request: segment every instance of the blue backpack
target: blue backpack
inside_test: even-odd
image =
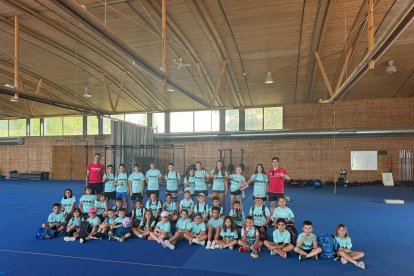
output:
[[[336,252],[338,248],[338,244],[336,240],[333,235],[325,234],[326,235],[318,236],[317,241],[320,248],[321,246],[322,251],[320,254],[321,257],[327,259],[332,259],[336,257]]]
[[[39,228],[37,231],[36,235],[36,239],[42,240],[47,239],[51,239],[55,237],[55,234],[53,230],[49,229]]]

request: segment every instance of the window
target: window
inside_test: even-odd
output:
[[[195,132],[210,131],[218,131],[219,129],[219,111],[195,111],[194,114],[194,118],[195,122],[194,124]]]
[[[40,118],[31,118],[30,121],[30,126],[29,135],[32,136],[40,136]]]
[[[239,131],[239,110],[237,109],[233,109],[231,110],[226,110],[225,113],[225,131]]]
[[[171,132],[193,132],[193,112],[171,112],[170,117],[170,128]]]
[[[64,117],[63,120],[63,131],[64,135],[83,135],[83,117]]]
[[[97,116],[88,116],[87,119],[87,135],[98,135],[99,133],[99,129],[98,125],[99,125],[98,121],[99,121]]]
[[[245,109],[245,129],[248,130],[263,130],[263,108],[248,108],[250,109]]]
[[[265,130],[270,129],[283,129],[283,107],[267,107],[269,108],[264,108],[264,128]]]
[[[26,136],[26,119],[16,119],[14,120],[9,120],[9,136],[12,137],[17,137]]]
[[[49,118],[44,118],[44,135],[47,136],[61,136],[62,134],[63,124],[62,126],[63,121],[62,117],[53,117]]]
[[[106,117],[104,117],[103,120],[103,134],[111,134],[111,119]]]
[[[155,128],[157,133],[164,133],[165,131],[165,114],[163,113],[153,113],[152,116],[152,124],[153,128]]]
[[[123,121],[125,120],[125,115],[123,114],[118,114],[116,115],[110,115],[110,118]]]
[[[9,135],[8,130],[9,132],[8,125],[8,120],[0,120],[0,137],[8,137]]]
[[[140,125],[147,126],[147,114],[125,114],[125,121]]]

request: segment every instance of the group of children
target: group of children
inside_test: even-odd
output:
[[[158,199],[158,193],[151,191],[145,207],[140,196],[133,200],[134,208],[129,212],[125,205],[124,197],[115,198],[113,207],[108,209],[108,199],[104,195],[92,196],[90,188],[86,187],[85,194],[80,198],[78,208],[75,208],[75,198],[70,189],[66,189],[61,204],[55,203],[46,223],[41,226],[46,229],[51,229],[57,233],[64,233],[64,241],[74,241],[79,238],[80,243],[95,239],[99,240],[106,239],[122,242],[131,237],[155,241],[165,248],[174,250],[180,240],[185,240],[190,244],[197,244],[203,246],[207,249],[222,249],[227,248],[231,250],[238,245],[240,252],[249,252],[253,258],[258,258],[262,245],[270,250],[270,255],[278,255],[286,259],[289,252],[293,251],[297,253],[300,260],[311,259],[317,259],[322,250],[317,241],[316,237],[313,233],[312,221],[303,221],[303,232],[298,235],[294,223],[294,216],[292,210],[286,206],[286,200],[283,196],[278,199],[278,207],[271,213],[264,201],[265,197],[260,194],[254,195],[254,203],[246,216],[243,210],[241,201],[234,200],[229,214],[225,215],[223,206],[221,206],[219,197],[212,197],[212,207],[206,201],[206,196],[203,192],[198,193],[196,203],[190,190],[185,190],[184,197],[179,203],[168,188],[164,203]],[[364,256],[363,252],[352,252],[352,244],[345,225],[341,224],[337,226],[335,238],[339,246],[336,259],[344,263],[352,263],[358,267],[365,269],[364,263],[358,260]],[[273,241],[268,240],[267,234],[268,226],[274,226]]]

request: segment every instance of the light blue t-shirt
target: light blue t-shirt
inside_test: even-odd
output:
[[[223,228],[222,230],[221,228],[220,235],[224,240],[231,240],[238,239],[238,235],[237,230],[231,231],[230,227],[229,229],[228,227],[225,232]]]
[[[223,219],[220,217],[216,218],[218,219],[210,218],[210,220],[208,222],[207,227],[208,227],[212,226],[213,228],[222,227],[223,223]]]
[[[132,212],[132,213],[134,216],[135,220],[140,221],[141,221],[145,212],[145,208],[143,207],[139,208],[134,208]]]
[[[114,222],[116,217],[111,217],[113,218],[107,217],[106,217],[104,221],[109,224],[115,223]]]
[[[280,218],[283,218],[288,222],[292,221],[294,219],[294,215],[290,208],[287,207],[283,208],[277,207],[274,211],[272,218],[275,221]]]
[[[189,190],[191,195],[194,195],[195,187],[195,177],[193,176],[189,176],[184,179],[184,183],[189,183],[187,184],[189,185],[184,187],[184,191],[187,190]]]
[[[196,213],[201,213],[203,219],[207,217],[209,214],[209,207],[207,203],[206,202],[202,203],[198,202],[195,204],[194,211]]]
[[[122,218],[118,216],[118,217],[115,218],[114,221],[115,224],[122,224],[125,219],[127,219],[127,217],[126,216]]]
[[[220,216],[223,215],[224,211],[223,207],[221,206],[216,206],[219,207],[220,211],[219,214]],[[215,206],[211,206],[209,210],[209,214],[212,214],[212,208]]]
[[[263,226],[266,222],[268,216],[270,216],[270,212],[266,205],[264,208],[264,213],[266,214],[263,214],[263,207],[254,205],[254,206],[249,209],[249,215],[254,217],[254,225],[257,226]]]
[[[141,229],[145,231],[150,230],[152,230],[155,226],[155,220],[152,220],[151,223],[148,222],[144,219],[142,219],[139,226],[140,226]]]
[[[284,230],[281,234],[279,230],[279,229],[277,229],[273,231],[273,239],[274,243],[284,243],[289,244],[291,239],[291,237],[290,233],[286,230]]]
[[[72,206],[73,205],[74,206],[76,199],[75,201],[75,196],[70,197],[72,198],[62,198],[61,203],[61,204],[64,208],[64,213],[68,214],[69,213],[70,213]]]
[[[306,238],[302,244],[300,248],[304,249],[305,250],[313,249],[313,243],[310,237],[314,237],[315,241],[316,240],[316,236],[312,233],[310,235],[306,237]],[[305,234],[306,233],[300,233],[297,239],[297,244],[302,239]]]
[[[104,192],[106,192],[107,193],[116,191],[116,188],[114,184],[115,177],[113,173],[111,173],[108,175],[105,173],[103,177],[105,179],[106,179],[104,187]]]
[[[100,217],[97,217],[93,218],[89,218],[86,220],[90,223],[88,224],[93,227],[94,226],[99,226],[99,225],[101,222],[99,218]]]
[[[259,234],[255,227],[250,228],[246,228],[246,232],[244,226],[241,230],[241,236],[242,238],[245,234],[246,236],[246,240],[245,240],[247,244],[252,245],[256,242],[256,237],[260,235]]]
[[[151,169],[147,171],[145,176],[147,181],[148,188],[146,189],[151,190],[159,190],[159,180],[162,176],[161,172],[157,169],[151,170],[153,169]]]
[[[191,225],[190,232],[193,234],[197,235],[201,233],[201,232],[205,232],[206,231],[206,227],[204,223],[205,222],[200,222],[202,223],[198,224],[195,222],[194,221]]]
[[[213,174],[215,173],[213,169],[211,172],[211,175],[214,175],[212,190],[213,188],[213,191],[224,191],[225,189],[224,182],[224,178],[227,178],[228,176],[227,172],[226,170],[223,176],[220,170],[217,175]]]
[[[170,172],[166,173],[165,177],[166,183],[166,189],[170,191],[174,191],[178,190],[178,183],[180,179],[180,175],[178,172],[174,171],[172,172]]]
[[[159,200],[154,201],[148,200],[146,204],[146,209],[148,209],[152,211],[153,216],[156,216],[157,214],[158,209],[161,209],[162,207],[161,201]]]
[[[267,189],[268,177],[265,173],[260,173],[262,174],[253,174],[250,179],[250,180],[254,182],[253,195],[257,195],[259,194],[263,197],[265,197],[267,193]]]
[[[169,214],[167,215],[171,215],[177,210],[177,206],[175,202],[173,201],[172,201],[169,203],[165,202],[164,205],[164,210]]]
[[[131,181],[132,192],[135,193],[142,193],[143,191],[143,182],[145,179],[144,175],[140,172],[132,172],[127,180]]]
[[[207,185],[205,181],[208,176],[206,171],[204,170],[197,171],[197,169],[194,173],[195,187],[195,191],[203,191],[208,190],[208,189]]]
[[[180,209],[186,209],[190,215],[191,209],[193,206],[194,208],[194,202],[190,199],[188,199],[188,200],[184,198],[184,199],[180,201]]]
[[[79,200],[80,203],[82,203],[82,208],[84,213],[88,213],[89,209],[93,207],[96,201],[96,196],[94,195],[82,195],[80,199]]]
[[[129,192],[128,191],[128,176],[126,172],[121,173],[121,172],[117,174],[115,178],[115,182],[120,182],[124,185],[120,186],[116,186],[116,192],[121,193]]]
[[[231,209],[229,215],[233,217],[233,219],[237,226],[242,227],[244,226],[245,220],[245,215],[243,211],[242,210],[238,210],[236,211],[233,209]]]
[[[168,237],[171,236],[171,226],[169,221],[167,221],[164,223],[161,221],[159,221],[156,225],[160,230],[166,232]]]
[[[69,220],[68,225],[69,226],[74,225],[80,227],[81,223],[82,220],[84,220],[80,217],[77,218],[73,217]]]
[[[61,224],[65,222],[65,218],[66,214],[62,212],[60,212],[57,214],[56,215],[53,211],[48,217],[48,223],[51,224]]]
[[[188,218],[187,217],[184,221],[181,217],[177,222],[176,225],[177,230],[181,231],[186,230],[190,230],[192,225],[191,220]]]
[[[106,210],[106,203],[104,200],[103,202],[98,200],[96,200],[94,205],[97,209],[97,215],[102,215]]]
[[[240,190],[241,185],[245,180],[244,176],[237,174],[234,174],[230,175],[230,192],[235,192],[239,190]]]
[[[345,238],[343,238],[336,236],[335,239],[337,242],[339,247],[341,248],[345,248],[350,249],[352,248],[352,244],[351,239],[349,236]]]

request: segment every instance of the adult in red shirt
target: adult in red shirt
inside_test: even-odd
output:
[[[104,189],[104,185],[102,181],[104,179],[102,179],[104,172],[104,165],[100,163],[101,154],[97,153],[96,153],[94,157],[94,161],[87,166],[86,168],[87,172],[86,179],[86,184],[85,186],[90,188],[92,190],[91,194],[102,194]]]
[[[287,171],[279,166],[279,158],[277,157],[273,157],[272,160],[272,168],[269,169],[267,173],[269,180],[268,192],[268,196],[270,203],[270,211],[272,217],[276,204],[276,203],[280,197],[284,196],[284,180],[290,180],[290,178]]]

